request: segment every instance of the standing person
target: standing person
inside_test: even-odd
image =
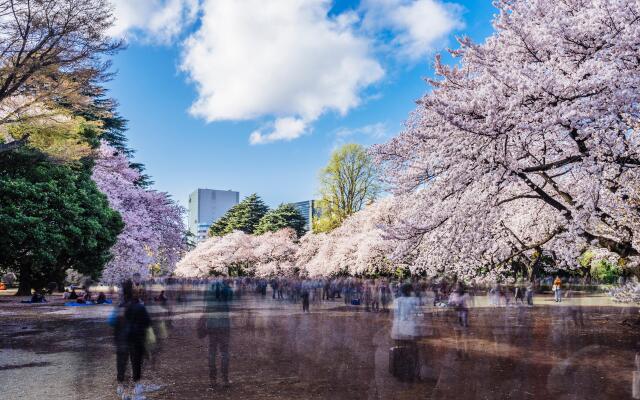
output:
[[[230,304],[233,297],[233,292],[226,280],[213,282],[205,293],[205,312],[204,316],[205,330],[206,334],[209,338],[209,369],[210,387],[213,388],[217,385],[217,374],[216,361],[218,350],[220,353],[223,384],[227,387],[231,382],[229,379],[229,359],[230,327]]]
[[[468,327],[468,317],[469,303],[471,299],[469,295],[464,288],[464,285],[460,282],[458,282],[457,287],[451,294],[449,300],[449,304],[454,306],[458,314],[458,319],[460,326],[464,327]]]
[[[143,399],[142,395],[143,389],[140,383],[147,331],[151,324],[151,319],[144,305],[139,301],[131,280],[126,280],[122,286],[122,302],[115,308],[109,323],[114,327],[114,336],[116,348],[117,376],[118,385],[117,394],[126,399],[126,390],[124,381],[127,364],[130,358],[132,370],[132,377],[134,384],[134,399]]]
[[[310,305],[309,299],[310,295],[309,290],[306,284],[303,284],[301,291],[302,304],[303,312],[309,312],[309,303]]]
[[[366,281],[364,286],[363,293],[364,300],[365,306],[365,311],[370,312],[373,299],[371,285],[369,281]]]
[[[527,305],[532,306],[533,306],[533,284],[530,282],[527,286],[526,291],[526,295]]]
[[[517,283],[514,290],[515,291],[514,298],[515,304],[517,305],[519,300],[522,304],[524,304],[525,298],[525,291],[523,287],[520,283]]]
[[[562,282],[558,275],[557,277],[556,275],[554,282],[553,283],[552,289],[554,292],[554,297],[556,302],[561,302],[561,288]]]
[[[271,282],[272,292],[272,299],[276,299],[276,297],[278,289],[278,282],[276,278],[272,278]]]
[[[380,290],[378,281],[375,281],[374,284],[372,291],[372,304],[371,306],[373,311],[377,312],[379,311],[380,295]]]
[[[412,382],[419,378],[419,362],[417,340],[418,335],[417,314],[419,305],[417,298],[412,296],[412,284],[406,283],[401,286],[400,293],[402,294],[395,300],[394,315],[391,333],[391,337],[396,345],[390,349],[389,362],[390,373],[399,380],[405,382]]]
[[[388,304],[390,303],[391,299],[391,293],[390,289],[386,280],[382,282],[380,289],[380,303],[381,301],[383,311],[388,311]]]
[[[330,281],[327,279],[325,279],[323,287],[322,300],[329,300],[330,297],[331,285]]]

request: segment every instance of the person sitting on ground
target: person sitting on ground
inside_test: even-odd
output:
[[[96,303],[99,304],[105,304],[107,299],[106,300],[106,296],[103,292],[99,292],[98,296],[96,300]]]
[[[41,291],[34,291],[34,292],[31,299],[31,303],[42,303],[47,302],[44,295]]]
[[[162,290],[159,295],[154,298],[154,301],[161,303],[163,305],[165,305],[166,304],[168,299],[167,298],[165,295],[165,291],[163,290]]]
[[[63,293],[62,298],[65,300],[69,299],[70,293],[68,289],[65,289]]]
[[[92,296],[89,290],[87,288],[84,293],[80,296],[77,298],[76,302],[80,304],[91,304],[93,303],[92,298]]]
[[[74,288],[72,288],[71,292],[68,297],[71,300],[77,300],[78,298],[79,297]]]

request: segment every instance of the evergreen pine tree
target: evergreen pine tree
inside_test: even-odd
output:
[[[289,227],[295,230],[298,236],[301,237],[306,231],[306,221],[303,215],[291,204],[281,204],[279,207],[266,213],[259,222],[255,231],[256,234],[262,234],[269,231],[275,232],[281,229]]]
[[[217,221],[213,223],[209,230],[209,236],[222,236],[235,230],[239,230],[251,235],[255,230],[260,220],[267,212],[268,208],[257,194],[254,193],[247,197],[227,211],[227,213]]]

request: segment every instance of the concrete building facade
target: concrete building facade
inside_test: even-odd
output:
[[[197,189],[189,195],[188,216],[188,229],[195,238],[197,243],[203,240],[207,237],[207,232],[212,223],[224,215],[230,208],[239,203],[239,192],[228,190],[202,189]]]

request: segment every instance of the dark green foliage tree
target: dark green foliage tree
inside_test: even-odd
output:
[[[230,232],[226,232],[229,224],[229,214],[233,208],[228,211],[222,217],[215,221],[213,223],[210,227],[208,232],[209,236],[222,236]]]
[[[235,230],[239,230],[249,234],[254,233],[257,226],[262,217],[268,212],[268,208],[257,194],[254,193],[247,197],[227,211],[227,213],[217,221],[213,223],[209,230],[209,236],[222,236]]]
[[[42,154],[27,150],[4,153],[0,158],[0,269],[17,273],[19,281],[18,295],[28,295],[32,288],[41,289],[51,282],[63,283],[65,272],[69,268],[96,279],[110,258],[109,250],[124,226],[120,215],[109,207],[107,199],[96,187],[87,168],[76,168],[52,163]]]
[[[306,221],[303,215],[291,204],[282,204],[275,209],[269,211],[262,217],[257,226],[255,232],[257,234],[262,234],[269,231],[275,232],[281,229],[289,227],[295,230],[298,236],[301,237],[306,231],[305,227]]]

